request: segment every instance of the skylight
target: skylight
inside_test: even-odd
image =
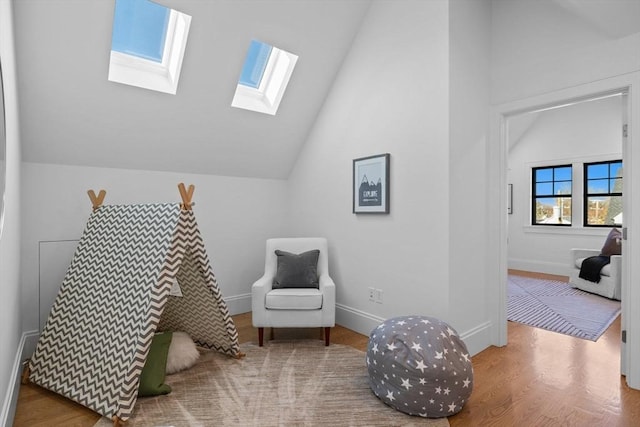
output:
[[[252,40],[246,57],[241,76],[239,80],[239,84],[255,88],[258,89],[263,76],[272,50],[272,46],[255,40]]]
[[[114,17],[109,75],[108,80],[116,82],[172,94],[176,93],[191,20],[190,16],[147,0],[116,0]]]
[[[162,63],[162,59],[170,13],[170,9],[149,1],[124,1],[120,0],[116,2],[112,40],[112,50],[150,60]]]
[[[277,111],[298,58],[298,56],[259,41],[252,40],[250,44],[232,103],[233,107],[241,108],[268,114],[275,115]]]

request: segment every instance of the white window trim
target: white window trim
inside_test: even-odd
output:
[[[160,63],[115,51],[111,51],[108,80],[120,83],[171,94],[176,94],[191,21],[191,16],[171,9],[163,53],[163,61]]]
[[[277,111],[292,74],[294,68],[298,60],[298,56],[272,46],[272,51],[264,71],[260,85],[257,89],[247,86],[238,83],[236,89],[232,103],[232,107],[245,109],[267,114],[275,115]]]

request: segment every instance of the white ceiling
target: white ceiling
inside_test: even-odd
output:
[[[613,38],[621,38],[635,33],[640,32],[640,0],[553,0],[558,6],[575,15],[591,25],[595,30],[600,32],[604,35]]]
[[[177,95],[170,95],[107,81],[114,0],[21,0],[14,3],[21,130],[24,161],[34,162],[268,178],[286,178],[290,171],[368,8],[369,0],[330,1],[314,0],[160,0],[156,1],[193,17]],[[246,51],[253,37],[300,56],[277,116],[271,116],[230,107]]]
[[[193,17],[177,95],[170,95],[110,82],[107,78],[114,0],[20,0],[14,2],[20,114],[23,160],[33,162],[283,179],[289,174],[367,11],[371,0],[156,0],[161,4],[174,8]],[[270,116],[230,107],[247,46],[253,37],[300,56],[277,116]],[[583,27],[580,37],[617,38],[640,32],[640,0],[534,0],[543,17],[565,16],[576,24],[571,28]],[[526,21],[532,0],[491,0],[495,8],[496,2],[513,2],[515,14]]]

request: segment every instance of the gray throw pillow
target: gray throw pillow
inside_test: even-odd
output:
[[[617,255],[621,255],[621,245],[620,241],[622,237],[621,231],[616,228],[613,228],[608,235],[603,246],[601,250],[601,255],[608,256]]]
[[[274,250],[277,257],[277,272],[272,284],[274,289],[285,288],[319,288],[317,269],[317,264],[320,250],[312,250],[299,254],[294,254],[289,252],[278,250]]]

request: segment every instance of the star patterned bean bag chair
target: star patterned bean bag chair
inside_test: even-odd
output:
[[[369,378],[369,384],[374,394],[386,404],[404,413],[423,417],[436,418],[450,416],[459,412],[470,396],[473,388],[473,370],[470,357],[465,344],[460,338],[455,330],[446,323],[436,318],[415,315],[392,318],[385,321],[372,331],[369,338],[366,360]]]

